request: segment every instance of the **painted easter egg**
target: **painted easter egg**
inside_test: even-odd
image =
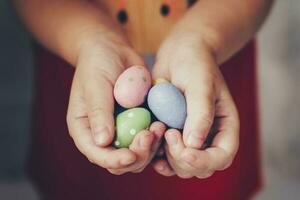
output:
[[[130,108],[135,107],[140,105],[145,101],[145,97],[147,94],[151,86],[151,78],[150,74],[145,67],[141,66],[132,66],[126,70],[120,75],[115,84],[114,91],[114,96],[117,102],[122,106],[126,108]]]
[[[121,148],[128,147],[132,142],[136,134],[140,133],[139,132],[148,128],[151,122],[151,118],[150,113],[147,109],[138,107],[139,108],[135,108],[129,109],[117,115],[116,122],[116,137],[114,142],[114,146],[117,148]]]
[[[167,82],[162,82],[157,84],[150,89],[147,100],[149,108],[158,119],[163,122],[170,127],[179,129],[183,128],[186,118],[187,113],[186,106],[186,102],[185,98],[178,88],[172,84]]]

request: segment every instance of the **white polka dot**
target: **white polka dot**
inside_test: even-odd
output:
[[[129,117],[127,118],[132,118],[134,114],[131,112],[129,112],[127,116]]]
[[[131,135],[135,135],[136,134],[136,130],[135,129],[131,129],[130,132]]]
[[[120,142],[119,141],[115,141],[115,146],[119,146],[120,144]]]

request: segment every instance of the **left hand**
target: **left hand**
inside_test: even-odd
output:
[[[211,176],[215,171],[224,169],[230,166],[234,158],[238,148],[239,140],[239,120],[237,110],[225,81],[219,69],[212,50],[198,36],[197,38],[187,34],[173,34],[164,42],[159,51],[153,71],[153,78],[165,78],[175,85],[184,93],[187,103],[187,117],[182,135],[178,130],[172,129],[168,130],[165,135],[166,141],[165,150],[168,162],[160,159],[154,163],[154,167],[158,173],[169,176],[175,173],[182,178],[189,178],[195,176],[199,178],[205,178]],[[203,145],[211,129],[213,122],[216,134],[209,148],[203,149]]]

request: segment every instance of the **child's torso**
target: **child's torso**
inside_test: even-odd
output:
[[[95,2],[99,7],[102,10],[111,16],[115,21],[121,25],[123,29],[130,41],[132,45],[138,52],[143,53],[152,53],[156,52],[161,42],[166,36],[173,26],[184,14],[192,4],[192,3],[196,1],[178,0],[110,0],[95,0]]]

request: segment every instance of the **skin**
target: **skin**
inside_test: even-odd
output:
[[[207,53],[207,48],[199,51],[200,47],[189,47],[190,52],[178,52],[178,56],[183,56],[178,60],[173,62],[177,65],[171,65],[164,70],[163,63],[157,63],[153,71],[154,77],[165,77],[182,90],[186,97],[187,103],[187,117],[184,129],[182,135],[179,131],[172,129],[167,131],[165,135],[166,142],[165,149],[168,162],[160,160],[153,164],[156,170],[156,165],[165,166],[164,169],[168,172],[157,171],[164,175],[170,175],[173,169],[179,177],[188,178],[195,176],[200,177],[207,177],[212,174],[215,170],[221,170],[227,168],[231,163],[237,151],[239,142],[239,120],[237,110],[226,84],[212,55]],[[210,148],[203,150],[201,148],[210,130],[214,120],[219,123],[215,123],[215,130],[217,133]],[[197,77],[192,75],[197,73]],[[197,54],[202,56],[194,56]],[[184,62],[180,61],[182,58]],[[187,79],[184,77],[191,77]]]
[[[221,3],[216,0],[198,1],[177,24],[162,44],[157,54],[157,59],[152,74],[154,78],[164,78],[170,81],[183,91],[187,101],[187,118],[182,135],[176,130],[168,130],[165,135],[166,143],[164,149],[168,160],[159,159],[154,163],[154,167],[159,174],[170,176],[175,174],[182,178],[189,178],[193,177],[202,178],[206,178],[212,175],[216,171],[224,170],[230,166],[237,152],[239,144],[239,120],[238,113],[230,93],[218,66],[227,60],[245,45],[255,34],[265,18],[272,4],[271,0],[240,1],[236,0],[226,0]],[[201,148],[215,120],[214,128],[217,133],[210,147],[206,149]]]
[[[223,1],[213,0],[202,0],[197,2],[175,26],[162,44],[157,54],[157,58],[152,74],[153,78],[165,78],[177,86],[186,96],[188,113],[186,123],[182,134],[172,129],[165,132],[165,126],[159,122],[152,123],[149,131],[142,131],[137,135],[129,149],[115,149],[109,146],[114,136],[113,103],[113,86],[118,76],[128,67],[132,65],[144,65],[143,60],[129,44],[120,27],[89,1],[75,0],[15,0],[16,9],[30,30],[39,42],[55,53],[63,58],[76,68],[72,86],[68,110],[67,119],[70,134],[79,150],[93,163],[105,168],[113,174],[122,174],[128,172],[141,172],[150,162],[160,143],[163,133],[167,142],[163,148],[168,160],[158,159],[153,163],[156,172],[166,176],[177,175],[182,178],[188,178],[192,177],[205,178],[210,176],[217,170],[222,170],[230,166],[238,149],[239,137],[239,122],[237,110],[218,66],[228,59],[248,42],[256,32],[265,18],[272,4],[272,0],[254,0],[250,1],[230,0]],[[216,128],[217,134],[210,147],[205,150],[201,148],[214,120],[217,121]]]

